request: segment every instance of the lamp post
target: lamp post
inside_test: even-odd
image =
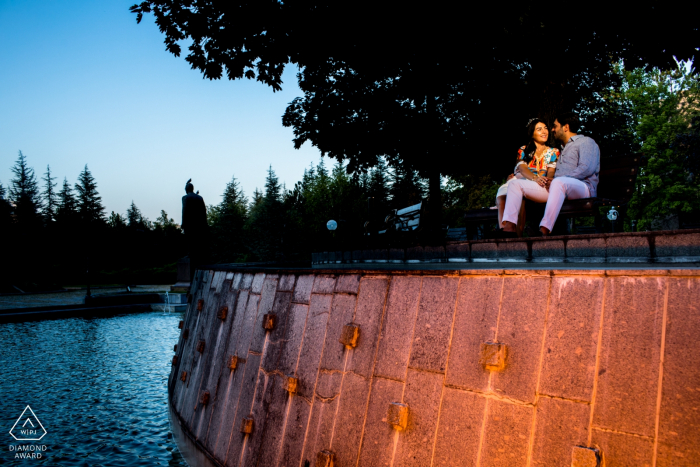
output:
[[[616,232],[615,231],[615,221],[617,220],[618,216],[618,211],[616,211],[614,206],[613,205],[607,215],[607,217],[611,222],[612,233]]]

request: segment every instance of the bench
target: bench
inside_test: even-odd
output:
[[[595,217],[595,232],[602,233],[603,229],[603,221],[601,217],[599,208],[606,206],[626,206],[634,193],[636,178],[638,174],[641,156],[635,154],[627,156],[602,158],[597,191],[597,197],[573,200],[565,200],[552,233],[557,234],[568,234],[574,223],[564,226],[564,222],[569,219],[574,220],[578,217]],[[497,209],[483,208],[468,211],[463,215],[467,226],[467,234],[470,239],[481,238],[488,236],[484,233],[490,229],[479,228],[479,226],[490,223],[496,228],[498,213]],[[528,219],[541,219],[543,215],[545,204],[527,200],[523,205]]]

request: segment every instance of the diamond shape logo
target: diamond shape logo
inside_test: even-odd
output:
[[[9,432],[16,441],[39,441],[45,436],[47,432],[28,404]]]

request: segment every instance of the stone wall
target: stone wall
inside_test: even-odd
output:
[[[600,456],[607,466],[700,466],[700,273],[696,270],[631,270],[515,271],[498,270],[347,274],[336,271],[197,271],[169,381],[170,404],[177,425],[216,466],[317,466],[332,456],[335,466],[595,466]]]
[[[371,249],[364,250],[320,252],[312,254],[312,264],[316,267],[323,267],[363,263],[386,263],[405,264],[428,263],[490,263],[494,262],[562,263],[700,263],[700,230],[665,231],[580,235],[491,240],[480,240],[449,242],[442,246]]]

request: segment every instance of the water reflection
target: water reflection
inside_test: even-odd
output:
[[[92,319],[72,319],[0,324],[0,465],[100,466],[155,466],[160,465],[187,466],[178,451],[169,428],[167,413],[167,383],[173,346],[177,342],[179,313],[167,314],[153,312]],[[17,442],[7,433],[28,404],[47,430],[46,436],[39,442]],[[15,453],[10,451],[10,445],[33,444],[47,445],[42,460],[15,459]]]

